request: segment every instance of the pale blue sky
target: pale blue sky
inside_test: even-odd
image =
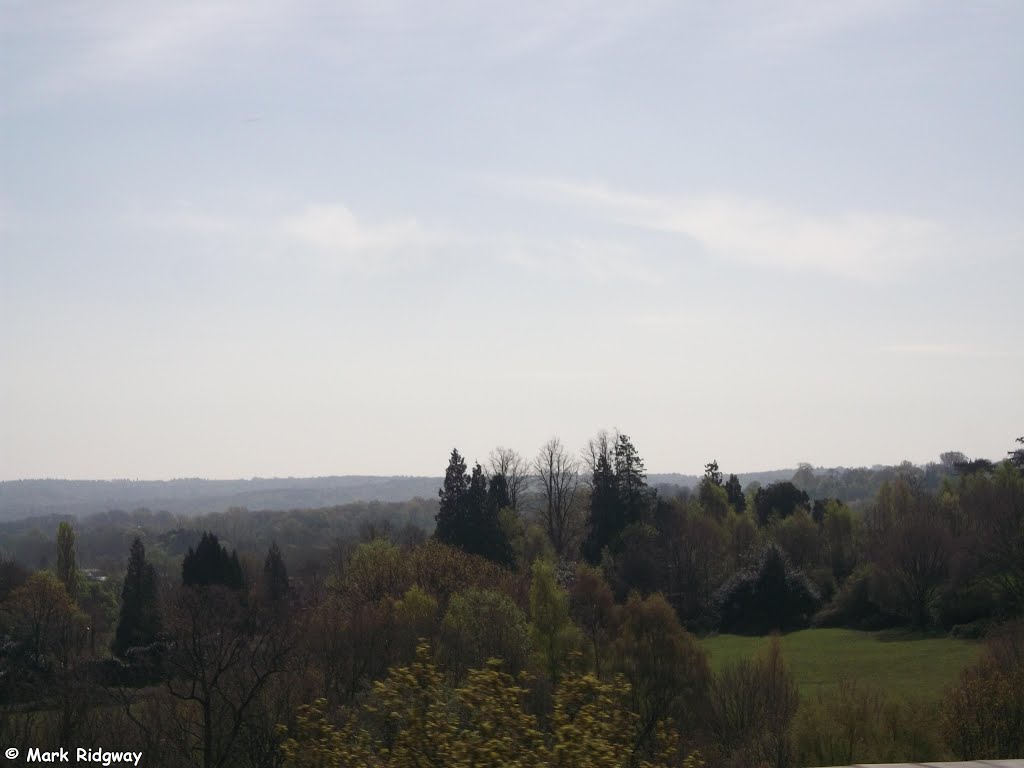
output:
[[[481,461],[499,443],[531,456],[553,434],[575,449],[602,427],[628,432],[652,471],[697,472],[714,457],[726,472],[791,466],[933,461],[943,449],[999,458],[1024,431],[1024,335],[1020,299],[1024,278],[1024,2],[929,0],[702,2],[373,2],[236,0],[162,3],[0,0],[0,477],[152,478],[344,474],[441,474],[452,446]]]

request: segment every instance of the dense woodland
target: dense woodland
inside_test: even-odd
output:
[[[1021,757],[1024,747],[1024,444],[999,463],[948,453],[937,464],[823,472],[802,465],[789,481],[745,485],[711,461],[697,487],[650,486],[640,453],[627,435],[600,433],[578,455],[553,438],[531,460],[502,447],[472,466],[453,449],[436,499],[273,512],[239,509],[198,517],[146,510],[12,521],[0,527],[0,742],[20,749],[92,746],[142,750],[148,766],[420,766],[477,765],[626,766],[782,766],[878,761]],[[941,703],[890,700],[849,680],[832,698],[802,700],[777,642],[760,656],[713,671],[697,637],[713,633],[765,635],[813,626],[876,629],[977,638],[986,650]]]

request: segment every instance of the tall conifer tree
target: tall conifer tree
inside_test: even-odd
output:
[[[469,479],[466,473],[466,462],[456,449],[453,449],[442,486],[439,490],[439,507],[436,517],[435,537],[441,542],[454,546],[460,546],[460,536],[463,529],[467,495],[469,488]]]
[[[134,539],[122,590],[122,602],[119,620],[112,645],[113,652],[120,657],[128,648],[149,645],[157,639],[161,629],[161,619],[158,606],[157,579],[154,567],[145,560],[145,547],[139,538]]]

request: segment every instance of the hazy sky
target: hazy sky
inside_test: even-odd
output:
[[[227,477],[339,474],[442,474],[452,446],[481,461],[499,443],[531,455],[554,434],[575,450],[601,427],[628,432],[651,471],[697,472],[714,457],[727,473],[810,463],[851,465],[932,460],[943,450],[1000,458],[1024,431],[1024,55],[1021,0],[661,2],[430,2],[313,0],[162,2],[0,0],[0,478]]]

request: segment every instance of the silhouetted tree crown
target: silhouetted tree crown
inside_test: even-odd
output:
[[[220,585],[235,589],[242,589],[245,585],[241,566],[235,551],[229,554],[226,548],[221,545],[214,534],[205,531],[195,551],[190,547],[184,559],[182,567],[182,577],[184,586],[203,586]]]
[[[441,542],[507,566],[512,564],[514,557],[511,546],[499,519],[500,509],[510,505],[507,482],[503,475],[496,475],[489,488],[488,478],[479,462],[474,465],[471,476],[466,474],[466,462],[457,450],[453,450],[442,486],[439,490],[439,508],[436,519],[435,537]]]
[[[745,511],[746,507],[746,498],[739,480],[735,474],[730,474],[729,479],[724,485],[729,503],[736,511],[741,513]]]
[[[780,518],[785,518],[790,515],[800,506],[810,511],[810,500],[808,494],[795,486],[791,481],[774,482],[766,488],[761,488],[757,491],[754,502],[756,514],[760,525],[766,525],[774,514]]]
[[[704,478],[715,485],[719,486],[723,486],[723,475],[716,460],[713,461],[705,465],[705,473]]]
[[[442,486],[439,490],[439,507],[436,517],[435,537],[443,543],[459,547],[459,539],[463,526],[463,519],[469,487],[469,480],[464,459],[459,453],[457,449],[453,449]]]
[[[594,459],[591,483],[591,503],[588,535],[584,547],[585,558],[592,564],[600,563],[604,548],[616,549],[621,532],[629,525],[642,522],[647,518],[652,496],[647,484],[644,464],[635,447],[627,435],[619,434],[611,447],[607,444],[603,435],[598,441],[598,449]]]

